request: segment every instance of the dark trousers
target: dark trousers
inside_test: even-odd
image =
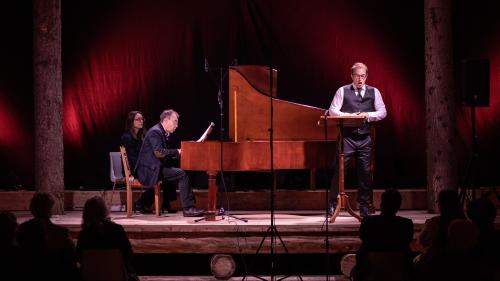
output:
[[[171,167],[164,167],[162,170],[163,177],[163,181],[170,183],[176,183],[179,189],[180,193],[180,197],[182,208],[187,208],[195,206],[195,197],[189,182],[189,179],[185,171],[179,168]],[[154,201],[154,188],[149,188],[144,192],[143,192],[138,202],[144,206],[151,206]],[[172,198],[172,192],[169,190],[165,190],[165,188],[172,188],[172,184],[162,184],[164,197],[164,204]]]
[[[372,141],[370,135],[362,136],[355,135],[351,137],[343,137],[344,153],[344,171],[352,157],[356,157],[358,191],[357,201],[360,207],[368,207],[370,201],[372,189],[372,179],[370,173],[371,152],[372,146]],[[337,151],[334,175],[332,179],[330,196],[329,200],[331,205],[336,204],[339,190],[339,182],[338,163],[339,156]]]

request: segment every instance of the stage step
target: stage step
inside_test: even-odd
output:
[[[326,206],[325,190],[277,190],[275,193],[275,204],[276,210],[323,210]],[[270,209],[271,195],[271,191],[235,191],[225,193],[219,192],[217,196],[218,201],[217,207],[223,207],[227,210],[242,211],[266,211]],[[108,190],[67,190],[65,193],[65,210],[69,211],[74,210],[81,210],[86,200],[94,196],[100,196],[104,197],[110,206],[122,205],[126,205],[126,194],[125,190],[118,190],[114,191]],[[18,190],[20,191],[6,191],[0,192],[0,210],[11,210],[18,211],[29,210],[29,203],[35,191]],[[426,190],[422,188],[415,188],[413,189],[400,189],[403,198],[401,210],[426,210],[427,206]],[[195,190],[197,206],[201,208],[206,208],[207,204],[207,190]],[[356,210],[357,190],[346,190],[352,207]],[[373,196],[374,204],[377,209],[380,205],[380,199],[383,189],[375,189]],[[140,195],[140,190],[134,190],[133,195],[135,201]],[[174,208],[180,208],[179,201],[176,201],[171,203]]]

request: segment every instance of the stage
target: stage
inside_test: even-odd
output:
[[[229,194],[230,199],[241,197],[234,205],[246,209],[229,212],[237,218],[217,216],[217,221],[203,221],[195,222],[196,218],[183,217],[182,212],[157,216],[153,214],[135,214],[128,219],[125,211],[111,211],[111,220],[122,225],[127,233],[133,248],[138,271],[142,280],[154,281],[191,280],[215,280],[210,275],[210,258],[216,254],[231,254],[236,262],[235,276],[241,276],[232,280],[240,280],[245,273],[245,266],[242,261],[255,262],[254,269],[262,276],[266,276],[270,255],[270,210],[248,210],[253,207],[257,209],[262,208],[269,192],[243,192]],[[275,212],[275,223],[277,231],[290,255],[284,255],[285,251],[280,239],[276,239],[275,255],[279,262],[286,262],[288,256],[297,266],[278,266],[279,274],[290,273],[294,268],[303,275],[303,280],[324,280],[326,224],[324,211],[318,210],[322,205],[324,193],[320,191],[279,191],[277,198],[287,197],[287,202],[279,201],[280,209]],[[360,222],[343,210],[334,223],[328,223],[329,250],[332,280],[347,280],[341,273],[341,258],[346,254],[356,252],[361,244],[358,235]],[[68,228],[75,244],[80,230],[83,202],[92,196],[99,195],[105,197],[111,206],[118,206],[122,202],[122,192],[114,192],[114,197],[110,191],[66,191],[65,202],[67,211],[62,215],[55,215],[51,218],[54,223]],[[0,203],[1,210],[9,205],[21,223],[33,217],[27,209],[33,192],[22,191],[2,192]],[[423,209],[405,209],[397,214],[412,219],[414,226],[414,238],[411,246],[414,253],[422,251],[416,240],[426,220],[437,214],[431,214]],[[420,201],[416,199],[426,194],[420,190],[407,190],[402,192],[405,207]],[[205,202],[204,191],[197,190],[200,207]],[[312,206],[317,209],[301,210],[297,209],[283,210],[284,207],[303,207]],[[376,190],[374,194],[375,204],[378,207],[380,191]],[[496,217],[496,228],[500,230],[500,217]],[[236,218],[247,219],[246,223]],[[261,241],[263,247],[258,251]],[[179,207],[176,201],[173,207]],[[252,277],[247,280],[259,280]],[[296,280],[295,276],[287,280]]]
[[[111,212],[111,219],[124,227],[132,244],[135,253],[152,254],[254,254],[270,225],[270,212],[267,208],[269,199],[269,192],[229,192],[226,199],[224,194],[219,193],[219,200],[223,200],[226,210],[233,210],[229,214],[249,220],[246,222],[228,217],[217,216],[217,220],[212,222],[205,221],[195,222],[195,218],[182,217],[182,211],[174,214],[164,214],[159,217],[152,214],[135,214],[128,219],[124,211]],[[289,252],[293,254],[325,254],[325,243],[326,229],[324,209],[325,195],[323,191],[277,191],[276,199],[275,225]],[[69,228],[73,239],[77,238],[81,222],[81,212],[84,202],[89,198],[96,195],[103,196],[110,206],[118,206],[125,204],[125,191],[65,191],[65,214],[53,216],[54,223]],[[343,210],[334,223],[328,223],[329,242],[329,252],[337,254],[356,252],[360,244],[358,233],[360,222]],[[408,189],[400,191],[403,197],[402,209],[397,215],[412,218],[414,225],[414,240],[411,247],[414,252],[421,251],[416,239],[426,220],[437,214],[430,214],[425,208],[425,189]],[[27,209],[34,191],[11,191],[0,193],[0,209],[15,211],[19,223],[32,217]],[[206,190],[195,190],[198,208],[206,206]],[[382,190],[374,190],[374,205],[378,208]],[[269,238],[263,244],[260,253],[269,253]],[[355,191],[349,190],[351,206],[355,206]],[[278,243],[276,253],[284,253],[284,248]],[[500,229],[500,219],[497,215],[496,227]],[[177,201],[171,205],[175,208],[180,208]],[[140,192],[134,192],[134,197],[138,196]],[[232,208],[226,208],[229,202]]]
[[[137,214],[127,219],[125,212],[111,212],[111,220],[122,225],[127,232],[135,253],[188,254],[214,254],[218,253],[237,254],[254,254],[257,250],[258,246],[270,225],[270,212],[260,211],[240,211],[230,213],[238,218],[245,218],[248,222],[225,216],[217,216],[217,220],[211,222],[205,221],[195,222],[195,218],[182,217],[182,211],[175,214],[164,214],[159,217],[152,214]],[[326,227],[324,214],[313,211],[280,211],[275,213],[275,225],[289,252],[293,254],[318,254],[325,253],[325,243]],[[330,253],[344,253],[355,252],[361,243],[358,237],[359,222],[343,211],[334,223],[329,223],[328,228],[330,243]],[[62,215],[57,215],[52,218],[54,223],[69,228],[72,237],[76,239],[80,230],[82,211],[70,211]],[[413,219],[416,238],[426,219],[432,216],[425,211],[401,211],[400,215]],[[29,212],[16,212],[19,223],[31,218]],[[266,240],[260,253],[269,254],[269,239]],[[284,253],[284,249],[278,241],[276,253]],[[412,244],[412,249],[417,252],[421,251],[415,240]]]

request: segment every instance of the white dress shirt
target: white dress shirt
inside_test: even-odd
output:
[[[367,120],[369,122],[373,122],[381,120],[385,118],[387,114],[385,105],[382,98],[380,91],[374,87],[375,96],[374,105],[375,111],[371,112],[367,112],[368,115]],[[348,113],[340,111],[342,107],[343,102],[344,98],[344,86],[339,88],[336,92],[329,109],[329,116],[342,116],[349,115],[352,113]],[[355,91],[356,95],[361,95],[363,98],[366,91],[366,85],[363,86],[360,91],[353,85],[356,90]]]

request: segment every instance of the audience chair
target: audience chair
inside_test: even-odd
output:
[[[120,152],[122,159],[122,163],[124,168],[125,176],[126,180],[125,181],[127,192],[126,200],[127,202],[127,217],[131,217],[132,215],[133,198],[132,191],[133,188],[142,188],[143,186],[138,180],[133,177],[130,169],[127,154],[124,146],[120,146]],[[161,181],[154,186],[155,201],[154,199],[155,208],[155,212],[157,216],[161,216],[160,205],[160,200],[159,198],[161,185]]]
[[[80,267],[82,281],[124,281],[128,280],[125,266],[123,260],[120,250],[116,249],[107,249],[105,250],[84,250],[82,254],[81,266]]]
[[[356,254],[354,253],[348,253],[343,256],[340,263],[341,271],[343,275],[349,278],[349,280],[352,280],[352,272],[354,267],[356,263]]]
[[[369,252],[367,258],[367,269],[366,274],[365,281],[370,281],[383,280],[387,281],[396,280],[410,280],[411,273],[411,269],[409,266],[407,257],[405,252]]]

